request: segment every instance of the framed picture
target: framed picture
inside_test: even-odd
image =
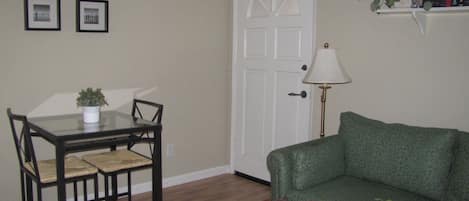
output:
[[[108,19],[109,15],[108,10],[108,1],[90,0],[77,0],[77,32],[108,32]]]
[[[24,0],[25,18],[25,30],[46,30],[54,31],[61,30],[61,10],[60,0]]]

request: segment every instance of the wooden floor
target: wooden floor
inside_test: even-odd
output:
[[[266,201],[270,200],[270,187],[260,184],[251,181],[231,174],[226,174],[214,177],[189,183],[167,188],[163,190],[163,201]],[[149,193],[133,196],[133,201],[151,201],[151,194]],[[118,201],[125,201],[128,199],[124,198]]]

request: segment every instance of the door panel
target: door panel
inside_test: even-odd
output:
[[[313,52],[313,22],[314,0],[235,0],[236,31],[234,36],[237,43],[234,48],[233,86],[233,160],[235,170],[264,180],[270,180],[266,165],[266,156],[274,149],[298,143],[311,139],[310,132],[311,106],[310,85],[301,83],[307,71],[302,70],[301,66],[311,64]],[[308,96],[304,98],[287,95],[291,93],[299,93],[304,90],[308,92]]]
[[[250,29],[245,29],[244,40],[245,38],[244,45],[244,55],[246,59],[252,59],[256,58],[261,59],[267,56],[267,30],[264,28],[248,28]]]
[[[293,60],[302,61],[302,27],[283,27],[281,28],[276,28],[275,33],[275,54],[274,58],[278,60]]]
[[[245,74],[245,96],[244,103],[245,109],[243,113],[245,114],[244,121],[244,130],[242,133],[243,137],[242,138],[242,155],[245,157],[256,157],[252,160],[260,160],[264,154],[263,147],[264,141],[265,131],[264,133],[265,111],[265,106],[264,102],[265,98],[265,73],[261,71],[247,71]]]
[[[290,145],[294,144],[298,142],[298,113],[298,109],[300,109],[300,104],[299,106],[301,100],[297,97],[286,97],[284,96],[292,91],[301,91],[301,88],[299,84],[299,77],[302,75],[297,73],[283,72],[278,72],[276,78],[277,76],[276,98],[277,101],[275,105],[276,114],[275,123],[275,129],[273,145],[273,149],[281,148]],[[287,133],[289,135],[284,135]]]

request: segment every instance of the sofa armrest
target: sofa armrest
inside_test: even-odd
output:
[[[280,199],[285,197],[288,191],[302,189],[328,180],[344,174],[344,161],[343,144],[340,136],[331,136],[275,150],[268,155],[267,161],[267,165],[271,175],[272,200]],[[330,151],[334,152],[330,156]],[[299,166],[295,164],[302,164]]]

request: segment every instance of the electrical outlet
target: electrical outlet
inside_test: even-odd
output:
[[[167,144],[166,156],[169,157],[173,157],[174,155],[174,144]]]

